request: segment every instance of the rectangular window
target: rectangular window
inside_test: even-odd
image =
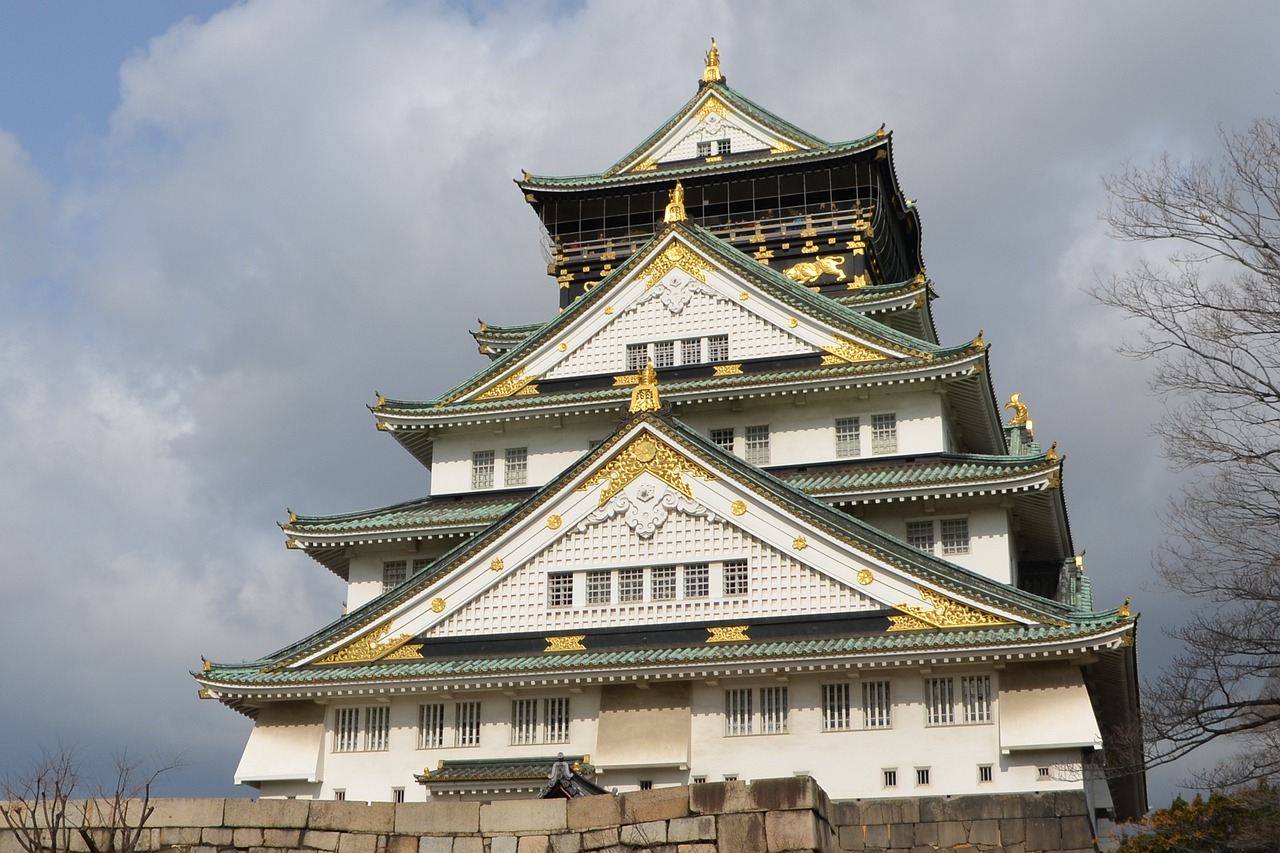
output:
[[[526,485],[528,481],[527,470],[527,462],[528,452],[527,447],[507,448],[505,452],[504,480],[505,486],[509,487]]]
[[[672,600],[676,598],[676,566],[661,566],[651,569],[651,600],[656,601]]]
[[[691,779],[692,784],[705,784],[707,780],[707,776],[693,776]]]
[[[419,707],[418,748],[423,749],[444,747],[444,730],[445,708],[444,704],[424,704]]]
[[[896,768],[891,769],[882,769],[882,786],[886,788],[892,788],[897,786],[897,777]]]
[[[570,720],[569,697],[544,699],[544,743],[569,743],[569,728]]]
[[[993,769],[992,765],[978,765],[978,781],[981,783],[989,783],[993,781]]]
[[[626,348],[626,367],[628,371],[635,372],[644,368],[648,360],[648,348],[647,344],[628,344]]]
[[[644,568],[632,568],[619,570],[619,602],[638,602],[644,600]]]
[[[823,684],[822,687],[823,731],[839,731],[848,730],[851,725],[850,702],[850,685],[847,683]]]
[[[353,752],[359,750],[359,732],[360,708],[337,708],[335,714],[334,739],[333,752]]]
[[[552,608],[570,607],[573,603],[573,575],[569,572],[548,573],[548,606]]]
[[[941,550],[943,555],[967,554],[970,550],[970,540],[968,522],[968,518],[952,518],[940,520],[941,540]]]
[[[721,362],[728,361],[730,357],[728,335],[715,335],[707,337],[708,351],[708,362]]]
[[[639,790],[643,791],[652,790],[653,786],[653,780],[643,779],[639,781]]]
[[[877,414],[872,416],[871,450],[873,454],[884,454],[897,452],[898,445],[897,441],[896,414]]]
[[[760,688],[760,730],[762,734],[785,734],[788,730],[788,688],[784,686]]]
[[[986,723],[992,721],[991,706],[991,681],[990,676],[966,676],[961,678],[961,685],[963,717],[963,723]]]
[[[725,732],[727,736],[739,736],[752,734],[752,697],[753,691],[749,689],[725,690]]]
[[[916,786],[928,786],[930,783],[930,768],[925,767],[921,768],[916,768]]]
[[[721,156],[729,154],[731,147],[731,139],[720,139],[715,141],[715,147],[716,155]]]
[[[475,747],[480,745],[480,702],[459,702],[456,707],[455,713],[454,742],[454,747]]]
[[[492,488],[494,484],[495,451],[491,450],[473,451],[471,484],[473,489],[483,489]]]
[[[746,560],[725,561],[723,568],[724,595],[729,596],[746,595],[749,591],[749,579],[748,564]]]
[[[712,141],[701,141],[696,143],[697,157],[706,157],[712,155]]]
[[[511,744],[517,745],[538,743],[538,699],[517,699],[512,701]]]
[[[402,787],[397,787],[392,789],[392,801],[395,803],[405,803],[405,789]]]
[[[933,521],[907,521],[906,526],[906,536],[908,544],[928,553],[934,553],[935,548],[934,529]]]
[[[768,424],[745,427],[745,458],[747,462],[757,465],[765,465],[770,463],[770,441]]]
[[[403,560],[395,560],[393,561],[384,561],[383,566],[383,591],[391,589],[405,582],[407,578],[407,561]]]
[[[333,794],[333,799],[340,802],[346,800],[346,789],[334,789]]]
[[[702,342],[701,338],[692,338],[681,340],[681,364],[686,365],[699,364],[702,360]]]
[[[709,596],[709,564],[702,563],[700,564],[689,564],[684,567],[684,595],[685,599],[700,598],[705,598]]]
[[[719,447],[729,454],[734,452],[734,428],[710,429],[710,440]]]
[[[1047,766],[1042,766],[1037,768],[1037,778],[1040,780],[1047,780],[1051,779],[1051,768]]]
[[[726,782],[735,782],[739,780],[739,774],[726,774],[721,778]]]
[[[863,727],[868,729],[892,727],[892,708],[890,696],[890,683],[886,681],[873,681],[862,683],[862,699]]]
[[[593,570],[586,573],[586,590],[587,604],[609,604],[612,600],[611,589],[612,575],[611,570]]]
[[[860,418],[840,418],[835,420],[836,446],[836,454],[838,458],[853,458],[861,455],[860,436]]]
[[[412,573],[415,575],[426,569],[431,563],[433,559],[427,558],[417,558],[412,561]]]
[[[926,725],[949,725],[955,723],[954,704],[954,688],[952,678],[926,678],[925,683],[925,697]]]
[[[386,751],[389,747],[389,706],[382,705],[365,708],[365,717],[364,749],[368,751]]]
[[[674,341],[662,341],[654,344],[654,362],[655,368],[662,368],[674,366],[675,360],[675,346]]]

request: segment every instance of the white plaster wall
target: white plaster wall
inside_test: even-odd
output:
[[[906,525],[908,521],[925,520],[965,517],[969,520],[970,550],[968,554],[942,555],[939,547],[937,556],[1005,584],[1012,584],[1014,562],[1011,558],[1009,519],[1007,511],[999,506],[999,496],[987,498],[956,500],[920,500],[873,505],[857,508],[857,517],[899,539],[906,540]]]
[[[412,577],[414,560],[433,559],[442,554],[458,542],[457,538],[447,538],[419,540],[415,543],[408,541],[383,545],[369,545],[352,549],[348,571],[347,608],[351,611],[383,593],[383,562],[393,560],[406,560],[407,577]]]
[[[495,484],[491,492],[506,488],[504,451],[508,448],[524,447],[528,449],[528,487],[540,486],[557,476],[586,454],[592,442],[606,439],[617,426],[617,418],[575,417],[562,420],[547,418],[512,424],[485,424],[438,434],[434,440],[431,490],[432,496],[472,492],[471,483],[472,452],[483,450],[495,450]]]

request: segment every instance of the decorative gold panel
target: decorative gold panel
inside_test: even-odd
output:
[[[536,374],[530,373],[527,367],[522,367],[476,397],[480,400],[495,399],[513,396],[532,381],[537,378]]]
[[[650,288],[665,275],[674,269],[681,269],[699,282],[706,283],[706,272],[713,267],[691,250],[679,242],[671,242],[664,251],[639,270],[636,277],[644,279],[646,289]]]
[[[694,119],[695,123],[701,123],[710,113],[715,113],[723,118],[727,117],[728,110],[725,104],[713,95],[706,101],[695,115]]]
[[[722,364],[714,366],[714,376],[743,375],[742,364]]]
[[[802,261],[784,270],[783,274],[794,282],[801,284],[810,284],[825,274],[835,275],[837,281],[843,281],[847,278],[842,266],[846,259],[844,255],[833,255],[831,256],[818,256],[810,261]],[[811,252],[817,251],[818,247],[810,245],[802,247],[802,251],[807,250]]]
[[[832,344],[822,348],[836,359],[830,362],[826,356],[823,360],[823,364],[844,362],[847,363],[859,363],[886,360],[888,356],[883,353],[861,344],[856,343],[842,336],[836,335]]]
[[[421,644],[406,644],[414,637],[409,634],[402,634],[395,638],[389,640],[385,638],[391,629],[388,623],[365,634],[314,663],[322,665],[371,662],[385,656],[390,657],[387,653],[395,653],[395,659],[421,659]]]
[[[545,640],[548,646],[544,649],[544,653],[555,652],[580,651],[585,651],[586,649],[582,642],[586,635],[569,635],[571,636],[546,637]]]
[[[719,626],[706,628],[710,635],[705,642],[709,643],[734,642],[749,641],[750,639],[745,632],[750,628],[746,624],[736,626]]]
[[[651,157],[645,160],[635,167],[630,171],[637,172],[652,171],[657,169],[657,163],[655,158]]]
[[[549,529],[554,530],[558,529],[562,526],[563,520],[561,516],[557,514],[553,514],[547,517],[546,525]]]
[[[972,606],[959,602],[919,585],[918,590],[922,598],[932,606],[932,610],[907,603],[896,605],[906,615],[890,616],[890,631],[918,630],[925,629],[990,626],[1012,624],[1009,620],[987,613]]]
[[[620,386],[630,386],[637,385],[640,380],[640,376],[637,372],[636,374],[616,375],[613,378],[615,387]]]
[[[431,608],[433,612],[438,613],[443,612],[446,606],[446,599],[440,597],[434,598],[431,603]]]
[[[799,324],[798,318],[793,317],[788,320],[788,327],[793,329],[797,327]]]
[[[778,141],[775,146],[770,149],[770,154],[779,154],[792,152],[797,150],[797,147],[785,142]]]
[[[868,569],[863,569],[858,572],[856,577],[857,581],[860,585],[870,585],[874,579],[872,571]]]
[[[746,513],[748,508],[746,502],[741,500],[737,500],[732,503],[730,508],[733,515],[737,516],[741,516]]]
[[[1027,425],[1029,414],[1027,406],[1020,401],[1020,393],[1014,393],[1003,408],[1008,409],[1012,408],[1014,411],[1014,418],[1010,421],[1009,426]]]
[[[795,537],[792,544],[793,548],[798,551],[806,549],[808,545],[807,537],[800,535]]]
[[[642,434],[633,439],[614,454],[605,465],[578,487],[577,491],[586,491],[608,479],[610,485],[602,489],[598,504],[602,506],[643,473],[648,472],[689,498],[693,498],[693,491],[683,475],[687,474],[709,481],[717,479],[716,475],[647,434]]]
[[[749,293],[746,291],[741,291],[739,294],[739,300],[745,301],[749,299]]]
[[[491,561],[490,568],[491,570],[497,572],[505,569],[505,561],[501,558],[495,558]]]

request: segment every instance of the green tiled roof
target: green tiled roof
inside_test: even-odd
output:
[[[528,492],[518,493],[498,493],[460,498],[450,497],[428,497],[374,509],[327,516],[298,516],[282,528],[287,532],[320,534],[418,528],[456,525],[468,525],[495,521],[528,496]]]
[[[585,755],[559,757],[555,756],[537,757],[517,760],[509,759],[440,760],[438,767],[429,769],[429,773],[419,777],[419,781],[431,783],[501,781],[532,781],[547,782],[552,765],[559,759],[579,768],[578,772],[588,777],[594,778],[594,768],[583,764]]]

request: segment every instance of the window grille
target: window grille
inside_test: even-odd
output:
[[[850,702],[850,685],[846,683],[822,684],[823,731],[838,731],[847,730],[851,727]]]
[[[432,560],[431,558],[417,558],[412,561],[412,573],[415,575],[426,569],[431,564]]]
[[[548,606],[552,608],[570,607],[573,603],[573,574],[568,572],[548,573]]]
[[[730,356],[728,335],[716,335],[707,337],[708,349],[708,362],[719,362],[728,361]]]
[[[653,787],[653,780],[643,779],[645,780],[639,780],[639,790],[644,791],[651,790]]]
[[[654,344],[654,363],[656,368],[674,367],[675,359],[675,348],[674,341],[662,341]]]
[[[862,683],[863,727],[868,729],[892,727],[892,707],[890,697],[890,683],[886,681],[875,681]]]
[[[872,416],[872,425],[871,448],[873,454],[884,454],[897,452],[898,445],[897,440],[896,414],[877,414]]]
[[[770,441],[768,424],[745,427],[745,458],[747,462],[757,465],[765,465],[770,463]]]
[[[1047,780],[1051,779],[1051,768],[1047,766],[1042,766],[1037,768],[1037,778],[1040,780]]]
[[[933,553],[935,548],[934,529],[933,521],[907,521],[906,526],[906,536],[908,544],[928,553]]]
[[[925,693],[926,725],[947,725],[955,723],[954,704],[954,687],[952,678],[926,678],[925,683]]]
[[[538,699],[517,699],[512,701],[511,741],[512,745],[533,744],[538,742]]]
[[[860,418],[840,418],[835,420],[836,446],[836,455],[840,458],[853,458],[861,455],[860,438]]]
[[[940,520],[942,555],[967,554],[970,550],[970,540],[968,518],[953,518]]]
[[[928,786],[930,783],[930,768],[924,767],[926,768],[916,768],[916,786]]]
[[[506,448],[504,473],[506,487],[527,485],[528,480],[528,468],[527,464],[528,456],[528,447]]]
[[[731,139],[720,139],[715,141],[715,147],[716,155],[721,156],[729,154],[731,149]]]
[[[651,599],[655,601],[672,600],[676,598],[676,566],[661,566],[651,569]]]
[[[333,752],[352,752],[359,750],[359,732],[360,708],[337,708],[335,715],[334,740]]]
[[[698,157],[704,157],[711,156],[712,152],[712,141],[701,141],[696,143],[696,151]]]
[[[444,732],[445,706],[441,704],[424,704],[419,707],[418,749],[439,748],[444,747]]]
[[[707,776],[701,775],[699,776],[693,776],[691,779],[692,784],[705,784],[707,780]]]
[[[459,702],[455,710],[454,747],[475,747],[480,745],[480,702]]]
[[[644,368],[648,360],[648,348],[647,344],[628,344],[626,348],[626,356],[627,370],[633,372],[638,371]]]
[[[963,717],[964,723],[982,723],[991,722],[991,681],[990,676],[966,676],[961,678]]]
[[[992,765],[978,765],[978,781],[981,783],[988,783],[993,781],[993,769]]]
[[[745,595],[749,592],[749,579],[748,564],[746,560],[736,560],[732,561],[726,561],[723,565],[724,594],[728,596]]]
[[[788,688],[784,686],[760,688],[760,729],[762,734],[785,734],[788,730]]]
[[[333,794],[333,799],[340,802],[346,800],[346,789],[334,789]]]
[[[403,560],[395,560],[393,561],[384,561],[383,566],[383,590],[385,591],[401,584],[407,579],[407,561]]]
[[[709,596],[709,565],[705,563],[689,564],[684,567],[684,595],[685,599],[698,598],[705,598]]]
[[[636,602],[644,600],[644,568],[631,568],[619,570],[619,602]]]
[[[570,714],[568,697],[544,699],[545,743],[567,743],[569,739]]]
[[[364,749],[370,751],[386,751],[389,747],[389,726],[390,708],[386,705],[367,707],[365,711],[365,728]]]
[[[724,774],[722,778],[724,782],[735,782],[739,780],[739,774]]]
[[[725,690],[725,732],[727,736],[752,735],[752,689],[747,689]]]
[[[610,570],[593,570],[587,572],[586,583],[587,604],[608,604],[612,601],[611,588],[612,574]]]
[[[729,453],[734,453],[734,428],[710,429],[710,440],[720,448]]]
[[[397,787],[392,789],[392,801],[395,803],[405,803],[405,789],[402,787]]]
[[[692,338],[681,340],[681,364],[686,365],[699,364],[702,360],[702,338]]]
[[[492,488],[494,484],[494,476],[495,454],[494,450],[473,451],[472,468],[472,489],[483,489]]]
[[[894,769],[886,769],[882,770],[882,785],[886,788],[892,788],[897,786],[897,777],[896,768]]]

